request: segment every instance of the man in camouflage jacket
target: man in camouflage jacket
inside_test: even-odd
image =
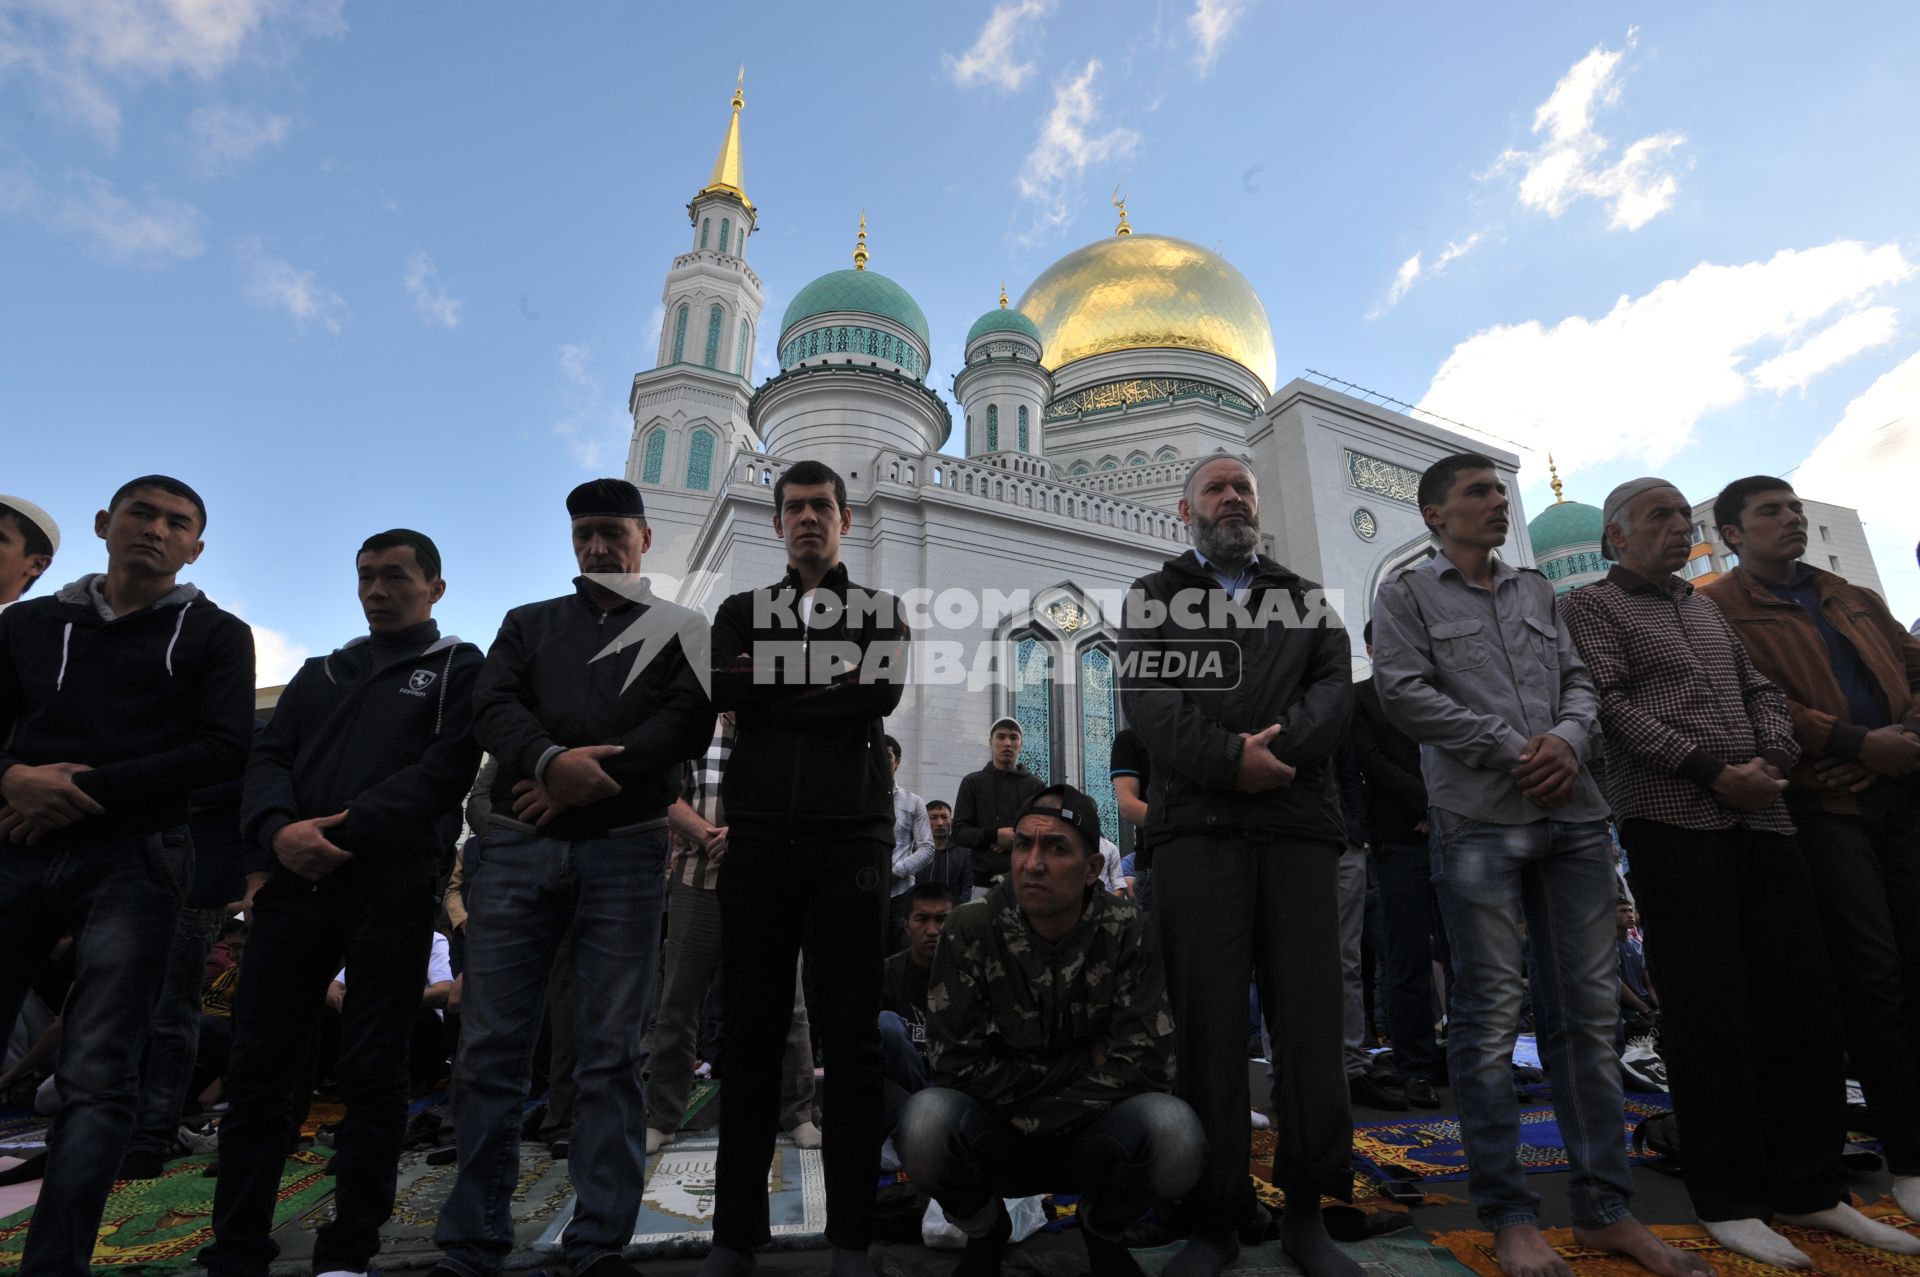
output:
[[[1174,1034],[1163,969],[1142,915],[1131,904],[1102,891],[1099,812],[1090,797],[1060,784],[1038,793],[1016,819],[1011,873],[987,894],[953,911],[934,957],[929,990],[929,1057],[935,1085],[912,1097],[894,1137],[908,1174],[970,1239],[957,1274],[995,1274],[1011,1230],[1001,1198],[1054,1190],[1083,1193],[1079,1214],[1093,1272],[1121,1274],[1140,1272],[1118,1236],[1153,1201],[1182,1195],[1200,1174],[1205,1138],[1194,1112],[1174,1095]]]

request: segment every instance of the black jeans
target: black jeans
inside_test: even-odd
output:
[[[1264,1019],[1272,1039],[1275,1187],[1350,1200],[1352,1130],[1343,1053],[1344,1004],[1337,890],[1340,844],[1224,832],[1156,841],[1154,872],[1160,912],[1160,937],[1176,1026],[1179,1094],[1198,1114],[1210,1147],[1204,1171],[1187,1200],[1196,1235],[1218,1238],[1252,1217],[1254,1200],[1246,1165],[1251,1129],[1246,1055],[1248,974],[1257,977]]]
[[[864,1250],[874,1240],[874,1209],[884,1090],[878,1018],[882,992],[881,937],[887,909],[891,846],[887,841],[772,843],[736,835],[731,836],[717,893],[721,905],[723,965],[729,1001],[713,1235],[718,1246],[748,1251],[770,1240],[767,1182],[779,1120],[784,1054],[794,1003],[794,966],[804,939],[808,942],[817,995],[811,1019],[825,1056],[824,1133],[828,1241],[834,1246]]]
[[[1426,844],[1387,844],[1375,848],[1374,873],[1378,884],[1381,936],[1383,1021],[1401,1074],[1439,1081],[1446,1073],[1435,1033],[1433,966],[1435,936],[1443,930],[1431,878],[1432,855]]]
[[[199,1254],[211,1274],[264,1274],[279,1250],[270,1237],[274,1199],[309,1096],[294,1094],[306,1066],[329,982],[344,963],[347,979],[335,1076],[346,1109],[333,1154],[336,1215],[315,1237],[314,1270],[365,1270],[379,1248],[379,1230],[391,1214],[408,1110],[408,1048],[426,979],[435,909],[431,864],[423,862],[418,873],[397,881],[348,890],[318,889],[280,869],[256,895],[236,998],[227,1091],[231,1107],[220,1129],[220,1171],[213,1211],[214,1242]]]
[[[1882,1142],[1890,1171],[1897,1176],[1920,1175],[1920,798],[1920,787],[1913,778],[1883,779],[1859,796],[1859,815],[1794,812],[1820,908],[1839,999],[1849,1057],[1872,1116],[1872,1131]]]
[[[1684,1178],[1698,1217],[1708,1222],[1820,1211],[1847,1200],[1837,1162],[1844,1139],[1844,1081],[1835,990],[1806,859],[1794,837],[1745,829],[1703,831],[1632,818],[1619,831],[1629,855],[1635,900],[1645,922],[1647,954],[1664,1004],[1662,1044],[1684,1155]]]
[[[996,1200],[1051,1191],[1077,1191],[1083,1194],[1079,1216],[1083,1226],[1095,1227],[1096,1213],[1110,1241],[1157,1201],[1179,1198],[1200,1178],[1207,1145],[1199,1120],[1188,1105],[1169,1094],[1137,1094],[1060,1132],[1027,1137],[975,1098],[959,1090],[934,1086],[917,1092],[907,1103],[894,1138],[911,1181],[934,1198],[955,1226],[981,1225]]]

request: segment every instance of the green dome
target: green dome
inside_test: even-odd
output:
[[[923,311],[906,290],[890,279],[871,270],[846,269],[823,275],[802,288],[786,309],[782,322],[782,336],[813,316],[841,312],[868,314],[891,321],[911,332],[930,350],[928,327]]]
[[[976,339],[988,334],[998,332],[1011,332],[1020,334],[1032,340],[1036,346],[1041,345],[1041,338],[1037,325],[1019,310],[1002,307],[989,311],[978,319],[968,331],[963,346],[971,346]]]
[[[1544,561],[1558,552],[1572,547],[1595,544],[1601,541],[1604,529],[1603,512],[1597,508],[1580,502],[1562,501],[1554,504],[1530,521],[1528,527],[1535,560]]]

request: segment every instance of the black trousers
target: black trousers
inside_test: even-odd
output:
[[[1374,867],[1379,894],[1383,1004],[1381,1019],[1392,1044],[1396,1063],[1403,1075],[1439,1082],[1447,1072],[1435,1031],[1433,965],[1436,936],[1445,937],[1431,877],[1431,856],[1427,844],[1388,844],[1375,848]]]
[[[1895,1176],[1920,1176],[1920,783],[1911,778],[1883,779],[1859,796],[1859,815],[1794,812],[1818,899],[1854,1076],[1862,1083],[1874,1133],[1882,1141],[1889,1169]]]
[[[220,1173],[213,1210],[214,1242],[199,1255],[211,1274],[264,1274],[279,1250],[269,1235],[279,1182],[309,1097],[294,1092],[305,1071],[328,984],[344,963],[347,979],[335,1076],[346,1109],[334,1153],[336,1216],[315,1237],[314,1270],[365,1270],[379,1248],[379,1229],[390,1217],[408,1110],[408,1048],[426,978],[435,909],[430,863],[401,881],[344,891],[310,890],[303,881],[278,871],[256,896],[236,999],[227,1091],[232,1106],[220,1127]]]
[[[1344,989],[1339,929],[1338,866],[1343,847],[1335,843],[1225,832],[1156,841],[1154,869],[1161,943],[1176,1026],[1178,1093],[1198,1114],[1210,1146],[1204,1170],[1187,1200],[1196,1236],[1220,1237],[1252,1217],[1254,1201],[1246,1166],[1251,1132],[1246,1050],[1247,981],[1257,975],[1264,1018],[1273,1042],[1274,1186],[1350,1200],[1352,1131],[1343,1054]]]
[[[1663,1006],[1662,1049],[1679,1127],[1685,1183],[1700,1219],[1719,1221],[1818,1211],[1847,1200],[1838,1161],[1845,1134],[1841,1025],[1811,874],[1796,838],[1746,829],[1703,831],[1632,818],[1619,830]]]
[[[722,961],[729,1001],[713,1235],[718,1246],[748,1251],[770,1240],[767,1180],[779,1125],[784,1054],[793,1008],[794,968],[803,942],[808,943],[816,997],[809,1010],[826,1065],[823,1145],[830,1245],[863,1250],[874,1241],[875,1186],[882,1133],[883,1071],[878,1022],[882,989],[881,948],[888,901],[891,844],[885,840],[774,843],[733,834],[717,891],[721,908]]]

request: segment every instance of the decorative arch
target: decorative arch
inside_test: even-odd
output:
[[[1146,453],[1142,451],[1136,451],[1128,456],[1127,461],[1127,467],[1145,467],[1148,463],[1148,458]]]
[[[1119,466],[1118,460],[1112,457],[1106,457],[1099,464],[1100,471],[1110,471],[1117,470]]]
[[[1086,462],[1079,462],[1074,465],[1069,473],[1073,476],[1085,476],[1091,474],[1091,468]]]
[[[642,483],[659,484],[663,477],[668,431],[663,427],[656,427],[649,432],[643,442],[641,476]]]
[[[704,491],[710,487],[716,440],[713,432],[703,428],[697,428],[690,434],[684,485],[690,489]]]
[[[1163,463],[1179,460],[1178,450],[1170,446],[1162,448],[1155,456],[1156,462]]]

